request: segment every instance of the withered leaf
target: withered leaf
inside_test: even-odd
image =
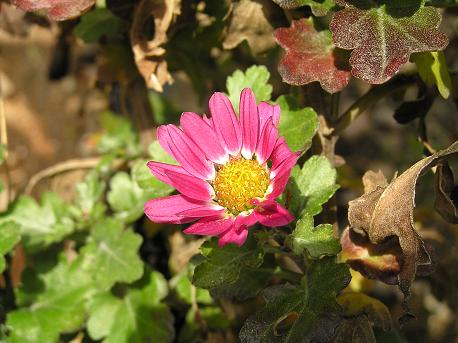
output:
[[[94,4],[96,0],[13,0],[12,4],[25,11],[35,11],[42,10],[46,11],[47,15],[50,19],[57,20],[59,21],[68,19],[79,16],[81,14]]]
[[[457,203],[458,187],[455,185],[453,173],[448,163],[444,162],[439,164],[436,169],[435,182],[436,192],[435,207],[439,214],[447,221],[454,224],[458,224],[458,214]]]
[[[242,0],[234,5],[229,21],[229,23],[223,45],[223,49],[233,49],[246,39],[252,52],[256,55],[265,52],[275,45],[273,38],[273,28],[265,16],[263,10],[263,6],[255,1],[247,0]]]
[[[278,70],[284,82],[293,85],[304,85],[317,80],[324,89],[332,94],[341,90],[348,84],[350,77],[350,73],[347,69],[345,60],[342,56],[338,54],[332,41],[329,31],[316,31],[311,20],[303,19],[297,21],[293,21],[291,27],[287,28],[279,28],[275,30],[274,36],[279,45],[285,49],[286,53],[279,63]]]
[[[415,276],[418,266],[431,264],[431,260],[422,240],[415,229],[413,219],[413,211],[415,204],[415,188],[418,177],[432,167],[458,153],[458,140],[447,148],[419,161],[386,186],[380,185],[349,203],[349,210],[348,217],[351,227],[356,230],[364,231],[372,244],[380,244],[393,236],[398,238],[402,254],[401,270],[398,276],[398,284],[404,295],[408,298],[410,286]]]
[[[160,92],[163,92],[163,86],[168,83],[172,83],[173,80],[167,68],[167,63],[164,58],[166,50],[163,46],[167,41],[167,32],[175,17],[180,14],[180,6],[181,0],[142,0],[137,6],[135,10],[130,35],[135,61],[139,70],[146,82],[148,87]],[[147,25],[152,22],[154,23],[154,36],[150,39],[147,34],[148,30]]]

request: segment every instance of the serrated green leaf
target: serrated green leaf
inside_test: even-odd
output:
[[[263,294],[267,302],[264,308],[248,319],[240,331],[240,338],[243,343],[277,342],[288,343],[309,342],[317,324],[320,325],[320,317],[323,315],[338,312],[340,308],[336,302],[336,294],[346,286],[350,278],[348,267],[344,264],[336,264],[334,258],[325,258],[314,263],[309,267],[301,285],[297,287],[285,285],[267,289]]]
[[[13,249],[15,245],[19,242],[20,238],[20,228],[18,224],[12,221],[9,221],[0,223],[0,273],[2,273],[6,267],[5,263],[5,259],[3,255],[6,255],[9,251]]]
[[[276,3],[283,8],[289,9],[293,9],[304,6],[310,6],[313,14],[316,16],[322,16],[326,15],[329,11],[331,9],[335,6],[334,0],[322,0],[318,1],[314,0],[272,0]]]
[[[198,287],[208,289],[217,287],[226,284],[234,283],[238,278],[242,267],[256,267],[262,264],[263,260],[263,251],[258,248],[254,239],[248,239],[246,243],[240,247],[233,244],[226,245],[222,248],[218,247],[217,239],[213,239],[204,243],[201,248],[201,253],[205,258],[202,263],[196,266],[193,277],[193,284]]]
[[[413,54],[412,59],[417,65],[418,72],[422,80],[431,88],[435,84],[439,92],[444,99],[448,98],[452,89],[452,83],[446,62],[444,53],[441,51],[435,51],[433,52],[424,52]]]
[[[115,213],[115,217],[128,223],[135,221],[143,215],[143,204],[149,199],[149,195],[135,182],[132,179],[126,172],[119,172],[114,175],[110,181],[110,189],[107,195],[107,201]]]
[[[81,254],[87,259],[91,261],[90,270],[94,271],[94,278],[99,287],[108,289],[116,282],[130,283],[139,279],[143,273],[143,263],[138,254],[138,250],[142,242],[141,236],[127,229],[124,229],[120,222],[113,219],[107,219],[96,224],[91,230],[91,241],[81,249]]]
[[[321,224],[316,227],[314,227],[313,217],[306,215],[297,222],[296,227],[290,236],[292,249],[296,255],[303,255],[306,249],[312,258],[318,258],[324,255],[336,255],[341,249],[339,239],[334,236],[334,231],[332,225],[328,224]]]
[[[291,181],[288,187],[291,194],[289,210],[298,218],[305,214],[314,216],[322,211],[322,204],[326,203],[333,195],[339,187],[336,183],[336,171],[325,157],[321,156],[313,156],[303,165],[302,169],[297,166],[293,168],[291,176]]]
[[[167,294],[167,283],[164,277],[158,272],[147,272],[144,278],[128,289],[123,298],[119,298],[109,294],[104,294],[96,298],[89,308],[88,332],[92,339],[100,339],[104,338],[103,343],[109,343],[130,342],[134,343],[153,342],[172,342],[174,336],[173,325],[173,318],[169,309],[161,301]]]
[[[129,157],[138,155],[141,151],[138,137],[131,124],[128,120],[110,111],[107,111],[100,114],[100,121],[104,131],[97,145],[97,149],[102,153],[113,153],[117,155],[125,156]]]
[[[253,65],[244,72],[237,70],[232,75],[227,78],[226,85],[230,100],[236,112],[238,113],[241,90],[248,87],[252,89],[258,103],[261,101],[267,101],[271,99],[272,87],[268,82],[270,74],[265,66],[259,66]]]
[[[44,193],[41,200],[41,205],[36,202],[31,197],[25,196],[21,196],[13,208],[12,212],[7,218],[19,224],[23,243],[26,250],[35,251],[46,247],[53,243],[61,241],[66,236],[74,232],[75,224],[70,215],[70,206],[63,201],[56,193]]]
[[[209,291],[205,289],[195,287],[191,282],[188,276],[188,272],[185,268],[183,271],[173,277],[170,281],[170,285],[171,289],[174,289],[179,299],[184,302],[190,305],[194,304],[193,297],[195,297],[195,302],[203,304],[212,304],[213,300],[210,295]],[[194,286],[194,291],[192,290]],[[193,291],[195,293],[193,296]]]
[[[98,173],[94,170],[87,174],[83,182],[77,183],[75,191],[76,193],[74,203],[77,209],[75,216],[75,219],[80,221],[85,224],[94,222],[102,217],[106,210],[106,205],[101,200],[105,190],[106,186],[105,182],[101,181],[98,176]]]
[[[43,271],[34,277],[24,278],[22,287],[18,290],[23,307],[8,313],[6,323],[10,331],[10,343],[16,343],[57,342],[60,333],[74,331],[83,324],[85,317],[85,300],[91,297],[97,290],[96,286],[84,267],[87,262],[79,258],[72,262],[68,261],[66,256],[61,255],[59,262],[52,269]]]
[[[113,37],[120,33],[124,29],[128,27],[124,21],[105,8],[97,8],[81,16],[80,21],[73,31],[76,36],[87,43],[96,43],[101,37]]]
[[[317,114],[311,107],[299,108],[294,97],[281,95],[275,102],[281,107],[281,113],[279,125],[279,135],[284,136],[289,147],[292,151],[307,150],[311,143],[311,141],[317,130],[319,124]]]

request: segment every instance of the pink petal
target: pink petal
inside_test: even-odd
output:
[[[247,159],[251,159],[254,152],[255,152],[257,144],[259,132],[259,116],[257,110],[256,99],[251,89],[245,88],[242,92],[240,98],[240,120],[242,131],[243,142],[241,155]]]
[[[170,185],[177,189],[181,193],[186,196],[197,200],[206,201],[210,201],[214,193],[213,189],[210,184],[203,180],[190,175],[180,173],[170,170],[164,172],[170,181]]]
[[[170,185],[174,187],[171,180],[169,178],[166,174],[166,171],[173,171],[173,172],[182,174],[186,175],[190,175],[189,173],[184,170],[181,166],[168,164],[154,161],[149,161],[147,164],[148,168],[149,168],[153,175],[161,181]]]
[[[274,149],[271,155],[272,164],[272,168],[273,168],[283,162],[286,158],[292,154],[292,152],[289,148],[286,142],[284,137],[280,137],[277,141]]]
[[[272,118],[274,126],[278,128],[278,125],[280,117],[280,106],[278,105],[272,105],[268,103],[264,102],[260,102],[258,106],[258,112],[260,120],[260,127],[262,127],[262,124],[266,122],[269,118]]]
[[[189,112],[184,112],[181,117],[181,125],[186,135],[194,141],[204,153],[209,160],[219,164],[225,164],[228,160],[228,155],[219,142],[218,136],[211,126],[206,123],[199,115]]]
[[[218,243],[219,246],[222,247],[230,243],[233,243],[239,246],[243,245],[243,244],[246,240],[248,232],[247,228],[243,226],[238,230],[234,229],[233,227],[220,236]]]
[[[269,227],[274,227],[285,226],[295,219],[289,212],[289,211],[279,204],[273,201],[268,200],[258,206],[255,210],[256,216],[259,222],[263,225]]]
[[[271,182],[270,186],[272,189],[271,193],[267,195],[267,199],[273,200],[275,199],[283,193],[286,186],[288,182],[290,175],[291,170],[290,172],[286,173],[280,177],[275,177]]]
[[[259,163],[262,164],[269,159],[270,155],[271,155],[276,143],[278,136],[278,129],[274,125],[270,117],[264,124],[260,136],[258,144],[256,151],[256,155]]]
[[[226,231],[233,225],[234,220],[233,216],[228,218],[204,218],[184,230],[184,234],[193,234],[214,236],[218,235]]]
[[[144,206],[144,212],[151,221],[158,223],[172,223],[177,224],[191,222],[202,216],[201,214],[203,210],[207,210],[210,214],[208,215],[215,215],[219,214],[219,208],[216,206],[208,202],[199,201],[180,195],[173,195],[167,197],[154,199],[147,201]],[[181,214],[185,211],[186,215]]]
[[[213,125],[221,143],[225,147],[227,152],[235,156],[239,154],[242,143],[242,135],[239,122],[233,109],[232,105],[227,97],[223,93],[215,92],[209,100],[209,105],[212,116]]]
[[[214,178],[215,171],[212,163],[208,161],[203,153],[197,145],[177,127],[173,125],[168,125],[158,128],[158,138],[161,145],[166,151],[170,152],[173,157],[180,163],[187,172],[197,177],[208,180]]]
[[[298,159],[300,154],[299,152],[297,153],[292,153],[285,158],[281,163],[277,164],[273,164],[270,173],[270,177],[271,179],[276,178],[280,178],[284,175],[288,173],[289,173],[296,163],[297,159]]]

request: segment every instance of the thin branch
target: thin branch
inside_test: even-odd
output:
[[[394,92],[405,89],[417,83],[417,77],[412,77],[400,76],[394,78],[387,82],[381,85],[374,86],[365,94],[360,98],[345,112],[339,117],[334,128],[330,133],[335,136],[339,136],[352,122],[381,99]]]
[[[55,176],[55,175],[74,170],[86,169],[90,169],[94,168],[98,165],[101,160],[101,157],[92,157],[94,158],[76,159],[71,159],[57,164],[47,168],[43,170],[32,176],[27,185],[24,192],[25,194],[30,195],[33,189],[38,183],[44,179]]]
[[[0,143],[3,147],[4,151],[4,161],[3,163],[6,175],[7,189],[7,204],[9,204],[12,198],[12,183],[10,170],[8,162],[8,140],[7,125],[5,109],[4,104],[4,97],[2,85],[2,80],[0,75]]]

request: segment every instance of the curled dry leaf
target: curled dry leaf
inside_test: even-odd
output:
[[[180,14],[180,6],[181,0],[142,0],[135,9],[133,21],[130,33],[132,48],[136,64],[148,87],[160,92],[163,92],[163,86],[167,83],[172,83],[173,80],[167,68],[167,63],[164,58],[166,50],[163,46],[167,41],[167,32],[175,17]],[[154,22],[154,36],[150,39],[145,32],[145,30],[150,22]]]
[[[408,298],[410,286],[416,274],[418,266],[431,264],[431,260],[422,240],[414,228],[413,214],[415,195],[415,188],[418,177],[432,167],[458,153],[458,141],[447,148],[419,161],[414,165],[386,186],[380,184],[366,188],[367,192],[360,197],[350,202],[348,217],[351,227],[355,230],[365,232],[372,244],[380,244],[385,242],[393,236],[397,237],[402,254],[401,268],[398,277],[398,284],[404,295]]]
[[[441,20],[441,16],[437,9],[429,6],[425,7],[420,1],[388,1],[379,7],[373,7],[374,2],[369,0],[338,0],[337,3],[345,8],[335,13],[330,24],[330,28],[335,45],[340,48],[352,50],[350,61],[353,75],[373,84],[384,83],[399,71],[400,67],[407,62],[411,53],[418,52],[442,50],[448,45],[448,37],[438,29]]]
[[[455,185],[453,172],[447,162],[443,162],[437,166],[435,178],[436,192],[435,207],[439,214],[447,221],[454,224],[458,224],[458,212],[457,205],[458,187]]]
[[[272,48],[275,44],[272,36],[273,32],[273,28],[265,16],[263,10],[263,6],[259,3],[249,0],[242,0],[234,5],[229,21],[229,23],[223,45],[224,49],[233,49],[246,39],[253,54],[260,54]]]
[[[297,21],[293,21],[290,28],[280,28],[275,30],[274,35],[278,44],[286,50],[286,54],[279,63],[278,70],[284,82],[294,85],[303,85],[317,80],[323,88],[330,93],[334,93],[340,91],[348,84],[350,77],[350,72],[347,70],[345,60],[336,50],[331,38],[329,31],[316,32],[311,20],[303,19]]]
[[[59,21],[69,19],[80,15],[89,8],[95,4],[95,0],[13,0],[12,4],[25,11],[37,11],[42,10],[46,11],[47,15],[50,19],[57,20]]]

